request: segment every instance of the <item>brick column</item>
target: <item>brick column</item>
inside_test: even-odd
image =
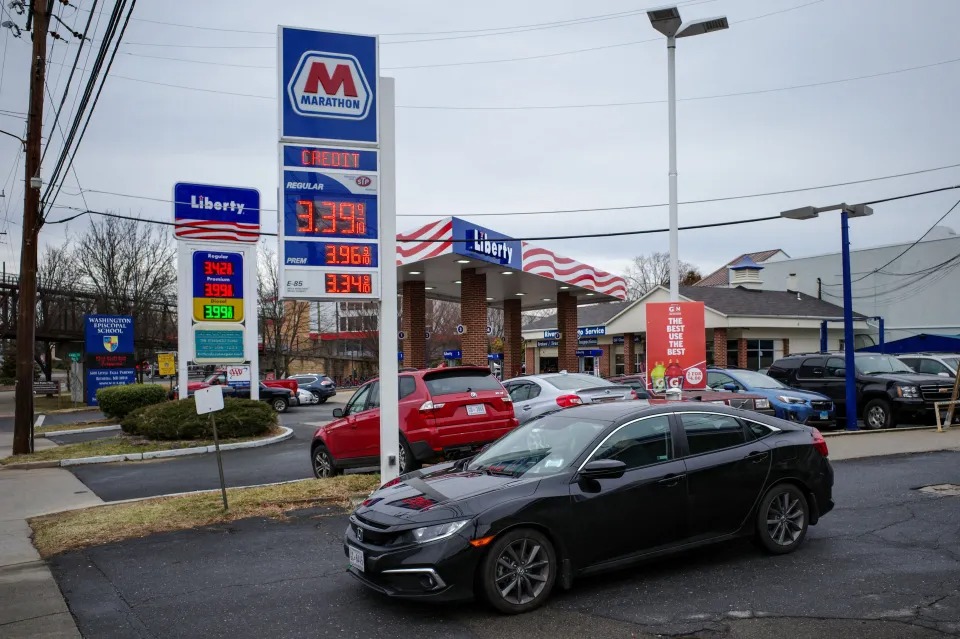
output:
[[[782,348],[783,352],[782,356],[785,357],[790,355],[790,341],[787,337],[782,340]]]
[[[521,364],[523,356],[523,341],[521,333],[522,326],[521,303],[520,299],[506,299],[504,303],[504,329],[502,375],[504,380],[518,376],[521,372]]]
[[[713,337],[714,365],[720,368],[728,367],[727,356],[727,328],[713,328]]]
[[[426,367],[426,349],[425,345],[426,317],[425,283],[421,281],[405,281],[402,286],[402,331],[406,334],[401,346],[404,353],[404,359],[400,367],[410,367],[421,369]]]
[[[461,321],[467,332],[461,339],[462,361],[464,365],[488,366],[488,340],[486,332],[487,324],[486,277],[485,273],[477,273],[474,269],[466,269],[461,272]]]
[[[611,367],[610,365],[614,358],[611,355],[612,345],[601,345],[597,347],[600,348],[602,352],[599,358],[598,369],[599,375],[603,377],[607,377],[611,376]]]
[[[624,375],[632,375],[636,373],[634,364],[635,360],[635,345],[634,340],[635,338],[633,333],[626,333],[624,336]]]
[[[738,361],[737,366],[740,368],[747,368],[747,340],[744,338],[738,338]]]
[[[576,353],[578,346],[578,338],[577,331],[578,327],[577,298],[566,292],[558,292],[557,297],[557,309],[559,337],[558,361],[559,369],[573,373],[578,371],[578,360]]]
[[[536,356],[534,347],[529,347],[525,349],[525,370],[526,374],[536,374]]]

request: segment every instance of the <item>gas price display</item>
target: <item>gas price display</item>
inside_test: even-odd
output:
[[[325,273],[324,289],[326,293],[339,295],[368,294],[372,293],[372,274],[332,273]]]
[[[243,257],[240,253],[197,251],[193,254],[193,280],[194,320],[201,321],[238,322],[243,320]]]
[[[360,199],[331,198],[303,199],[297,201],[297,233],[312,236],[349,237],[365,238],[369,236],[368,209],[366,202]]]

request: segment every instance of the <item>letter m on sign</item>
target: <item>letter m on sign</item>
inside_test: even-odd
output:
[[[287,86],[288,99],[293,110],[302,115],[327,118],[350,119],[364,119],[369,112],[373,94],[369,80],[365,76],[357,58],[345,54],[313,51],[303,53]]]

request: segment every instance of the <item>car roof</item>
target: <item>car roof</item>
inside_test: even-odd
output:
[[[745,412],[760,418],[765,417],[764,415],[730,407],[725,405],[699,402],[673,402],[666,404],[644,405],[634,402],[625,402],[614,402],[599,404],[586,404],[565,409],[559,413],[565,416],[573,416],[612,421],[628,421],[642,417],[668,413],[687,412],[701,412],[705,410],[735,416],[742,416]]]
[[[422,369],[400,369],[397,374],[412,374],[421,378],[425,375],[431,373],[443,372],[472,371],[481,371],[491,375],[492,374],[488,367],[482,366],[471,366],[460,366],[442,367]],[[379,381],[379,376],[368,381]]]

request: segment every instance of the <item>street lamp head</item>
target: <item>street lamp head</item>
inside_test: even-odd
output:
[[[806,220],[816,218],[820,215],[816,207],[809,206],[780,212],[780,216],[783,218],[798,220]]]
[[[694,36],[721,30],[729,28],[728,19],[724,16],[719,17],[708,18],[685,23],[676,34],[678,38]]]
[[[676,6],[668,6],[648,10],[647,14],[653,28],[668,37],[672,37],[676,35],[682,24],[679,12]]]
[[[873,214],[873,209],[866,205],[862,204],[854,205],[854,206],[847,210],[848,217],[862,217],[869,216]]]

